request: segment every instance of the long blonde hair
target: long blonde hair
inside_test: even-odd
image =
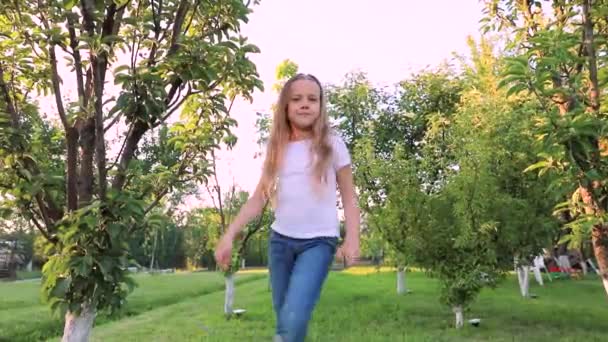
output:
[[[320,115],[314,123],[312,131],[313,132],[311,151],[313,159],[313,173],[315,182],[314,186],[326,181],[328,167],[329,167],[332,154],[332,149],[330,141],[330,129],[329,120],[326,107],[326,100],[321,83],[315,76],[307,74],[297,74],[286,82],[280,92],[278,103],[274,112],[261,181],[261,187],[267,199],[272,200],[276,189],[278,173],[283,161],[285,148],[290,139],[292,129],[287,115],[289,98],[291,87],[294,82],[300,80],[310,80],[315,82],[318,86],[320,90]]]

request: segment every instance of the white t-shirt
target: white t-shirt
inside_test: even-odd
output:
[[[336,172],[343,167],[351,163],[350,154],[343,140],[336,135],[332,135],[330,140],[332,145],[332,157],[331,168],[328,172],[327,180],[316,187],[322,191],[315,191],[313,184],[313,167],[310,149],[312,140],[304,140],[291,142],[286,146],[283,166],[279,171],[276,197],[275,220],[271,228],[281,234],[292,238],[339,237],[340,233],[337,207],[336,180]]]

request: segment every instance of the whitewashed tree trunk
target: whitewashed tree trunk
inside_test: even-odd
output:
[[[32,271],[33,266],[33,262],[34,261],[30,260],[27,265],[26,268],[27,271],[30,272]]]
[[[403,267],[398,267],[397,278],[397,292],[399,295],[403,294],[407,292],[406,281],[405,268]]]
[[[520,289],[521,293],[523,297],[528,298],[529,296],[529,266],[519,266],[518,268],[517,266],[517,271]]]
[[[226,315],[231,315],[233,311],[234,293],[234,274],[230,274],[225,276],[225,300],[224,311]]]
[[[453,307],[453,311],[455,314],[455,318],[456,322],[455,323],[455,327],[458,329],[463,327],[464,325],[464,319],[463,310],[462,306],[458,305]]]
[[[597,268],[591,259],[587,259],[587,263],[589,263],[589,264],[592,268],[596,274],[600,274],[599,270]]]
[[[541,272],[540,267],[536,266],[535,265],[532,269],[534,273],[535,278],[538,284],[542,286],[544,286],[544,282],[543,281]]]
[[[567,273],[571,271],[572,267],[570,263],[569,257],[566,255],[560,255],[558,259],[558,265],[562,268],[562,272],[563,272]]]
[[[581,261],[580,264],[581,268],[583,272],[583,275],[587,275],[588,274],[588,270],[587,265],[585,261]]]
[[[66,312],[63,337],[61,342],[88,342],[90,334],[96,314],[95,311],[88,306],[84,306],[79,316],[77,316],[70,312]]]
[[[152,271],[154,268],[155,256],[157,247],[158,237],[158,229],[155,233],[154,243],[152,253],[149,270]]]

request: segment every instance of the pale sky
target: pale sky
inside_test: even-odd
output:
[[[250,17],[249,23],[244,26],[242,34],[261,49],[261,53],[252,56],[265,87],[265,93],[256,93],[252,104],[242,100],[234,105],[232,114],[239,122],[239,126],[235,131],[239,140],[234,150],[222,154],[223,160],[219,166],[220,182],[226,186],[234,182],[249,192],[253,191],[260,175],[261,160],[254,160],[253,155],[257,151],[255,127],[256,111],[268,111],[276,96],[272,89],[276,67],[283,60],[289,58],[298,64],[301,72],[315,74],[324,83],[340,83],[346,73],[356,70],[366,72],[373,83],[391,85],[405,78],[412,72],[428,66],[434,66],[451,57],[453,52],[467,54],[466,38],[470,35],[478,37],[482,6],[478,0],[426,0],[422,1],[402,0],[312,0],[303,1],[287,0],[262,0]]]

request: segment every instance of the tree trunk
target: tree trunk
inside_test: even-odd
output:
[[[592,245],[598,266],[599,274],[601,278],[607,295],[608,295],[608,226],[599,224],[592,228]],[[591,195],[593,190],[583,187],[579,187],[581,197],[586,206],[585,210],[587,214],[604,214],[602,207],[595,198]]]
[[[590,258],[585,261],[590,265],[594,272],[595,273],[599,275],[600,273],[600,272],[597,268],[593,262],[594,261]]]
[[[79,133],[77,129],[73,127],[66,128],[67,162],[66,171],[67,169],[67,202],[69,211],[75,211],[78,207],[78,174],[77,170],[78,162],[78,137]]]
[[[226,315],[231,315],[233,311],[234,293],[235,289],[234,288],[234,274],[230,274],[225,276],[225,300],[224,311]]]
[[[453,307],[453,311],[455,315],[455,327],[458,329],[462,328],[464,325],[464,320],[463,309],[461,305],[457,305]]]
[[[398,266],[397,279],[397,294],[401,295],[402,294],[407,293],[406,281],[405,277],[405,268],[401,266],[399,268]]]
[[[78,195],[79,207],[83,207],[89,204],[92,199],[94,191],[94,172],[93,161],[94,153],[95,131],[94,122],[92,118],[87,118],[83,123],[80,129],[79,134],[80,139],[79,142],[81,150],[80,163],[80,170],[78,184]]]
[[[540,267],[535,265],[532,269],[534,273],[535,278],[537,282],[540,286],[544,286],[544,283],[542,278],[542,274],[540,268]]]
[[[128,168],[129,164],[133,158],[140,140],[148,130],[147,124],[141,121],[136,121],[131,128],[130,132],[126,138],[125,146],[120,158],[119,164],[117,166],[117,173],[112,184],[112,188],[117,190],[122,189],[126,181],[126,171]]]
[[[154,268],[155,256],[157,247],[158,237],[158,230],[156,230],[154,239],[154,243],[152,253],[149,270],[153,270]]]
[[[523,266],[523,265],[517,267],[517,271],[520,289],[521,294],[524,298],[528,298],[529,296],[529,266]]]
[[[592,238],[593,248],[596,258],[598,264],[599,274],[601,278],[607,295],[608,295],[608,228],[605,226],[600,226],[598,227],[594,227],[592,231]]]
[[[588,273],[588,269],[585,261],[583,260],[581,260],[579,264],[580,264],[583,274],[584,275],[586,276]]]
[[[582,4],[582,20],[584,36],[583,45],[586,50],[586,55],[588,59],[589,83],[589,102],[588,111],[597,114],[600,109],[600,91],[599,87],[597,53],[594,42],[595,35],[591,0],[585,0]],[[592,241],[594,253],[596,257],[601,278],[607,295],[608,295],[608,226],[600,224],[596,226],[592,229]],[[599,187],[599,182],[595,181],[591,188],[581,187],[581,194],[586,207],[587,214],[604,215],[606,206],[605,199],[600,199],[607,194],[603,193],[599,197],[593,197],[593,188]],[[598,139],[597,144],[597,155],[593,156],[593,160],[597,164],[602,156],[605,147],[602,144],[602,139]]]
[[[78,316],[70,312],[66,312],[63,337],[61,342],[87,342],[91,331],[96,314],[95,314],[94,310],[87,306],[83,306],[83,309],[80,315]]]

